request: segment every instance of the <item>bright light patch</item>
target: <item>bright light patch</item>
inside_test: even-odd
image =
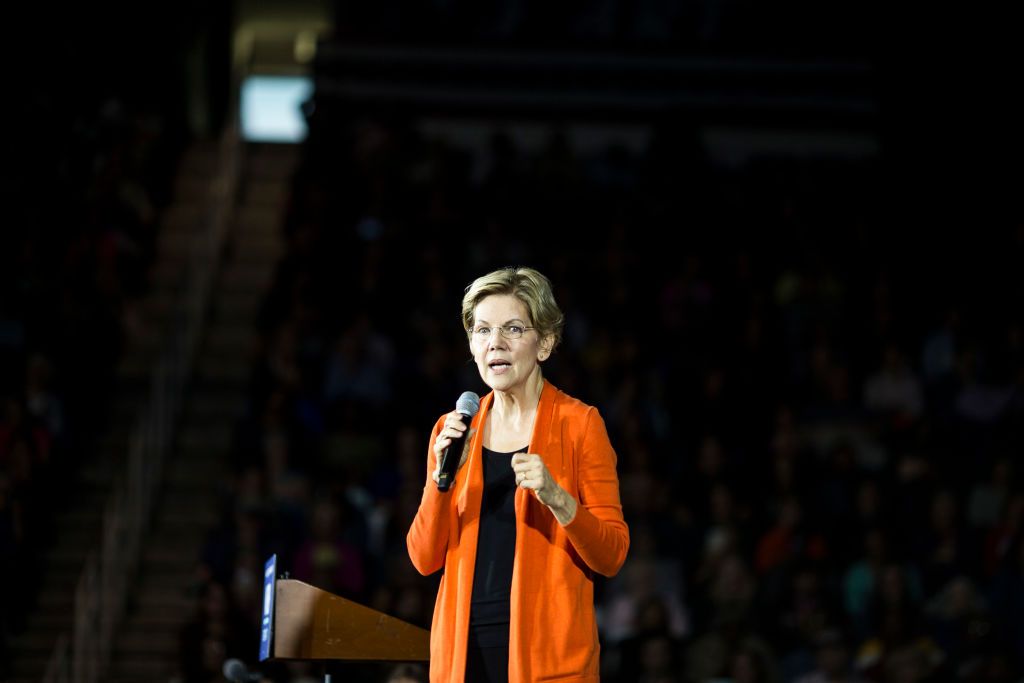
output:
[[[249,76],[241,87],[241,121],[243,138],[250,142],[280,142],[295,143],[303,141],[307,134],[306,122],[301,109],[302,103],[308,99],[314,90],[310,77],[294,76]]]

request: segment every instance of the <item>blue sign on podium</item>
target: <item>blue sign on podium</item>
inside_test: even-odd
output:
[[[274,599],[275,593],[276,566],[277,558],[275,553],[265,562],[264,577],[263,604],[261,622],[261,635],[259,661],[263,661],[270,657],[273,632]]]

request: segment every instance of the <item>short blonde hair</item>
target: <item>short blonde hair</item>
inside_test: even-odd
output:
[[[564,324],[564,315],[556,303],[551,284],[548,278],[535,269],[524,267],[508,267],[491,272],[478,278],[467,287],[462,303],[462,316],[464,328],[469,336],[473,327],[475,310],[478,304],[486,298],[493,295],[513,295],[525,305],[531,320],[527,322],[537,329],[541,339],[551,336],[553,341],[550,351],[554,351],[561,341]]]

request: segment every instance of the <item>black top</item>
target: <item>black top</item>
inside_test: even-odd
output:
[[[471,602],[470,626],[476,633],[477,639],[483,647],[495,645],[508,643],[508,627],[510,619],[510,595],[516,537],[514,499],[516,489],[515,476],[511,466],[511,459],[514,454],[528,450],[526,446],[512,452],[500,453],[483,447],[484,492],[482,497],[477,550]]]

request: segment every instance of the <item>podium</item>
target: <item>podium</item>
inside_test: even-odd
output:
[[[429,660],[429,631],[341,597],[301,581],[276,577],[276,556],[269,559],[265,567],[263,617],[260,653],[260,661],[295,660],[330,662],[415,662]]]

